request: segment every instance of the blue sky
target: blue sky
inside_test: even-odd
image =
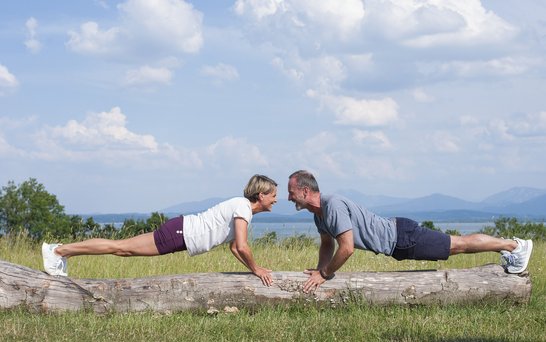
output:
[[[286,197],[287,175],[300,168],[314,171],[324,193],[350,188],[369,194],[414,197],[440,193],[474,201],[515,186],[546,188],[546,26],[544,1],[410,0],[230,0],[187,1],[177,0],[75,1],[3,1],[0,17],[0,185],[35,178],[72,213],[152,212],[182,202],[239,195],[249,177],[258,172],[278,180],[280,197]]]

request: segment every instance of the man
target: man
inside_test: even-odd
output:
[[[316,269],[309,269],[304,272],[310,276],[304,286],[304,292],[308,292],[334,277],[334,273],[344,264],[353,253],[355,248],[366,250],[391,256],[399,260],[409,259],[422,260],[447,260],[449,256],[461,253],[500,252],[503,265],[507,273],[521,273],[526,269],[532,250],[532,241],[515,238],[511,240],[492,237],[484,234],[474,234],[463,236],[452,236],[422,227],[415,221],[405,218],[383,218],[339,195],[325,195],[321,194],[315,177],[309,171],[301,170],[289,175],[288,190],[288,200],[294,202],[297,210],[307,209],[314,214],[314,220],[320,235],[319,259]],[[334,249],[337,240],[338,250]]]

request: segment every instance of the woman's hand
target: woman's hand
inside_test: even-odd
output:
[[[258,266],[256,270],[253,273],[258,277],[259,277],[264,285],[270,287],[273,283],[273,279],[271,274],[272,270],[271,270]]]

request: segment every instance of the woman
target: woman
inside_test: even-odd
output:
[[[272,284],[271,270],[258,266],[254,260],[247,240],[248,234],[248,227],[254,214],[266,211],[271,211],[272,207],[277,201],[277,183],[268,177],[261,175],[253,175],[244,189],[244,197],[236,197],[220,203],[202,213],[177,217],[167,221],[154,232],[146,233],[131,238],[120,240],[98,239],[91,239],[80,242],[67,244],[42,244],[42,252],[45,271],[49,274],[67,276],[67,259],[74,256],[83,255],[96,255],[111,254],[119,256],[150,256],[161,255],[178,251],[187,250],[191,256],[203,253],[224,242],[230,242],[230,249],[234,256],[242,263],[268,287]]]

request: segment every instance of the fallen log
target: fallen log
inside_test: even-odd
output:
[[[326,282],[313,293],[303,293],[302,285],[308,277],[301,272],[273,272],[274,284],[270,287],[263,286],[258,278],[249,273],[199,273],[127,279],[79,279],[49,275],[40,271],[0,260],[0,309],[25,308],[33,312],[56,312],[86,310],[98,313],[151,311],[165,313],[187,310],[221,310],[225,308],[252,308],[266,304],[318,303],[333,306],[340,306],[352,301],[366,305],[418,305],[464,303],[476,303],[506,301],[512,303],[528,303],[531,292],[531,282],[527,272],[519,275],[506,274],[501,266],[493,264],[467,269],[384,272],[338,272],[335,278]]]

